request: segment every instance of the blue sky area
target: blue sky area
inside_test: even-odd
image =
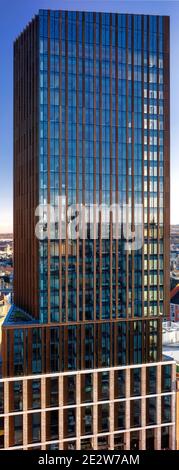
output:
[[[179,223],[179,211],[178,207],[179,197],[179,91],[179,0],[173,1],[148,1],[142,0],[140,1],[98,0],[0,0],[0,110],[0,232],[12,231],[12,184],[13,134],[12,130],[13,120],[13,42],[26,25],[37,12],[41,8],[101,11],[128,13],[137,13],[170,15],[171,19],[171,223]]]

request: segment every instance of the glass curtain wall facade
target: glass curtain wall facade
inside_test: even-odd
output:
[[[107,358],[107,365],[161,360],[161,329],[162,315],[167,313],[168,301],[169,185],[169,20],[165,17],[56,11],[43,10],[34,20],[16,42],[14,50],[15,128],[14,186],[15,236],[15,304],[23,308],[42,325],[53,325],[52,342],[58,342],[58,336],[64,330],[68,338],[68,342],[73,344],[73,357],[77,356],[76,345],[82,336],[89,351],[87,361],[99,363],[94,350],[97,337]],[[135,206],[143,203],[144,233],[144,245],[138,250],[126,250],[126,240],[124,236],[115,240],[112,215],[108,223],[109,239],[103,237],[104,226],[100,218],[98,234],[96,240],[90,239],[90,220],[88,225],[86,239],[71,240],[67,229],[63,239],[59,239],[56,231],[50,239],[39,241],[34,236],[36,219],[32,213],[34,203],[44,205],[49,204],[58,211],[58,197],[66,198],[67,209],[73,204],[84,204],[85,208],[92,204],[130,204],[129,219],[132,230],[135,230]],[[119,362],[111,356],[114,335],[124,337],[119,347],[123,350]],[[27,72],[29,68],[33,79],[29,84]],[[18,112],[19,104],[23,104],[24,114]],[[31,226],[30,238],[27,232],[28,222]],[[22,79],[27,80],[22,94]],[[24,154],[26,158],[26,170],[22,158]],[[29,99],[29,108],[24,105]],[[32,127],[32,117],[36,123]],[[64,326],[55,328],[55,324]],[[19,181],[22,176],[24,184]],[[29,205],[31,212],[26,210]]]
[[[148,380],[156,394],[157,375],[152,363],[162,363],[162,316],[167,314],[169,302],[169,58],[169,17],[139,15],[41,10],[16,41],[14,48],[14,185],[15,289],[15,309],[22,308],[30,317],[22,317],[20,322],[12,311],[3,326],[3,375],[11,377],[18,375],[59,373],[138,365],[130,379],[132,396],[141,396],[141,365],[151,363]],[[38,241],[35,235],[35,208],[40,204],[45,207],[48,203],[58,212],[58,196],[65,200],[67,208],[74,204],[83,204],[86,208],[91,204],[130,204],[129,217],[131,231],[135,229],[135,209],[137,204],[143,204],[143,246],[137,250],[126,250],[126,238],[115,239],[112,215],[108,221],[109,238],[103,239],[104,226],[100,217],[97,239],[91,239],[89,220],[86,239],[79,238],[72,240],[67,229],[64,237],[59,240],[56,226],[53,238]],[[138,401],[130,411],[131,427],[141,426],[141,406]],[[148,398],[146,423],[156,423],[156,401]],[[91,408],[84,410],[83,429],[91,429],[93,422]],[[97,383],[106,398],[108,379],[104,371]],[[102,430],[106,426],[108,411],[100,407],[98,420]],[[115,426],[121,427],[126,412],[121,405]],[[39,415],[34,421],[34,436],[39,435]],[[126,398],[126,389],[119,372],[119,383]],[[92,387],[94,399],[95,382],[89,382],[87,389]],[[52,417],[52,431],[56,433],[55,418]],[[147,442],[153,441],[153,434],[148,433]],[[131,443],[137,439],[134,432]],[[75,423],[72,415],[68,422]]]
[[[64,12],[42,12],[39,17],[39,93],[40,99],[39,108],[39,203],[48,203],[57,208],[59,195],[66,197],[67,206],[77,203],[90,204],[131,204],[131,223],[135,225],[134,210],[135,204],[144,204],[144,248],[134,253],[125,252],[125,240],[114,240],[111,223],[109,229],[109,240],[103,240],[101,225],[98,239],[94,242],[89,239],[74,241],[66,239],[61,242],[55,241],[39,243],[39,260],[40,322],[68,322],[149,317],[158,317],[159,313],[163,313],[164,269],[163,247],[164,239],[163,229],[164,143],[164,72],[167,52],[164,39],[167,21],[164,17]]]

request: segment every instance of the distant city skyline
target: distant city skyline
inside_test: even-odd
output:
[[[1,55],[0,94],[1,109],[0,128],[0,173],[1,177],[0,188],[0,233],[12,232],[13,184],[12,176],[13,170],[12,157],[13,159],[13,133],[12,129],[13,121],[13,42],[23,29],[25,24],[30,21],[40,8],[47,8],[73,10],[77,9],[82,10],[119,12],[124,13],[136,13],[170,15],[171,19],[171,224],[179,224],[179,213],[178,209],[179,191],[179,165],[178,161],[179,125],[178,113],[179,91],[178,83],[179,79],[179,1],[138,1],[138,2],[111,0],[84,0],[82,3],[75,0],[28,0],[25,2],[18,0],[11,2],[7,0],[0,0],[1,15],[0,24],[0,44],[3,44]]]

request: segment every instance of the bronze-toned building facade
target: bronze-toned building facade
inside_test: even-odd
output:
[[[14,304],[3,325],[3,377],[8,377],[8,397],[11,392],[11,377],[17,377],[16,397],[22,391],[22,397],[21,438],[18,444],[18,431],[7,438],[9,426],[6,419],[6,442],[9,448],[19,445],[26,449],[34,443],[45,449],[49,440],[59,448],[82,448],[81,439],[92,448],[114,448],[130,448],[135,440],[135,448],[152,448],[175,447],[175,395],[174,391],[175,375],[171,361],[163,362],[162,351],[162,317],[167,314],[169,306],[169,256],[170,136],[169,17],[41,10],[14,43]],[[61,238],[56,224],[52,236],[36,238],[35,232],[38,219],[34,212],[39,204],[44,212],[43,229],[49,236],[49,204],[56,215],[59,210],[59,197],[66,203],[65,210],[74,205],[119,206],[122,214],[128,204],[129,231],[136,232],[136,208],[142,207],[142,243],[133,250],[122,220],[121,237],[115,237],[114,222],[111,212],[107,225],[109,237],[103,237],[103,220],[100,214],[96,238],[90,237],[90,218],[87,225],[86,237],[70,237],[72,228],[66,230]],[[56,389],[56,414],[48,418],[48,400],[40,403],[38,417],[29,412],[33,393],[28,387],[30,377],[36,374],[43,390],[43,397],[52,396]],[[66,413],[62,384],[68,377],[70,390],[76,390],[76,397]],[[151,392],[147,388],[146,373],[151,375]],[[83,389],[91,397],[83,401]],[[36,433],[33,442],[33,426],[41,431]],[[23,434],[28,422],[29,436]],[[167,394],[164,398],[163,382],[167,388]],[[6,399],[6,413],[10,411]],[[84,411],[82,404],[89,403]],[[49,384],[54,379],[54,389]],[[59,432],[46,431],[53,428]]]

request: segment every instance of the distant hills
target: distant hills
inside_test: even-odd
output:
[[[10,233],[5,234],[7,233],[3,233],[1,234],[0,232],[0,240],[5,239],[3,240],[9,239],[13,239],[13,235],[14,234]]]

